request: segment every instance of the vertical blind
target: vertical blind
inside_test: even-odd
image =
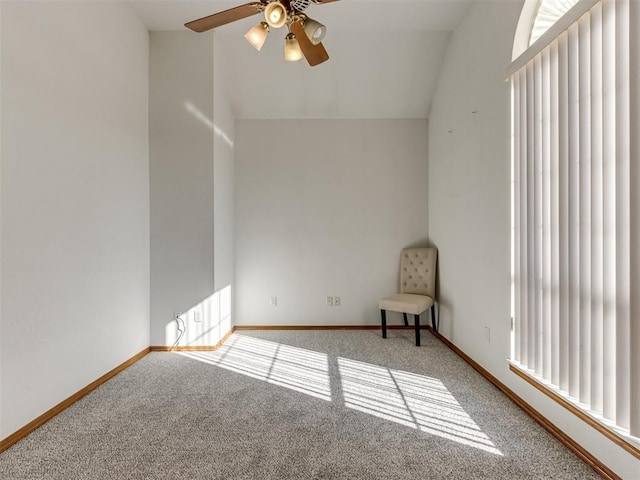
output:
[[[628,435],[640,438],[640,0],[601,0],[511,76],[512,96],[514,338],[511,362],[558,390],[578,407]]]

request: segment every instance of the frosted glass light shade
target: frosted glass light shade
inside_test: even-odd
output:
[[[320,44],[325,36],[326,32],[326,26],[312,19],[307,18],[304,23],[304,30],[306,34],[314,45]]]
[[[298,41],[296,37],[293,33],[289,33],[285,39],[285,60],[291,62],[298,61],[302,58],[303,54]]]
[[[275,28],[279,28],[284,26],[287,20],[287,13],[286,9],[283,4],[278,1],[273,1],[268,4],[265,9],[264,12],[265,19],[269,26]]]
[[[260,51],[264,44],[266,40],[267,36],[269,32],[269,25],[265,22],[261,22],[249,30],[245,35],[245,37],[250,44],[259,51]]]

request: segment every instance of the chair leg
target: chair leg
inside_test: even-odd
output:
[[[387,338],[387,334],[386,315],[386,311],[384,310],[380,310],[381,314],[382,335],[382,336],[385,340]]]
[[[407,326],[409,326],[407,315],[407,313],[405,312],[403,312],[404,325]]]
[[[436,323],[435,310],[435,303],[434,303],[431,308],[431,315],[432,323],[432,327],[435,332],[438,332],[438,324]]]
[[[413,317],[415,317],[415,332],[416,342],[416,346],[420,347],[420,318],[417,314]]]

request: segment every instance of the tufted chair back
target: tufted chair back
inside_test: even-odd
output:
[[[435,281],[437,250],[436,248],[409,248],[401,250],[401,279],[400,291],[404,294],[412,294],[425,295],[435,299]]]

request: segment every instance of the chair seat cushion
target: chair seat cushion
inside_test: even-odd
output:
[[[384,298],[379,301],[379,309],[384,310],[398,312],[402,312],[410,314],[419,315],[433,305],[434,301],[431,297],[423,295],[411,294],[399,294]]]

